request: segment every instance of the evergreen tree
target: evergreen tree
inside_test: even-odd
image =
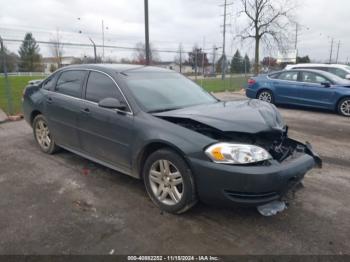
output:
[[[20,60],[19,66],[19,70],[23,72],[30,72],[41,71],[42,69],[41,60],[41,56],[39,52],[40,50],[38,45],[32,35],[32,33],[26,33],[25,37],[19,50]]]
[[[8,72],[12,72],[16,71],[17,67],[18,60],[18,56],[15,54],[11,52],[5,47],[4,48],[3,53],[0,53],[0,73],[3,73],[4,71],[3,65],[4,53],[6,56],[6,64],[7,70]]]
[[[244,69],[242,66],[242,62],[243,60],[241,55],[238,49],[232,59],[231,64],[231,73],[241,73],[245,70]]]
[[[249,73],[251,69],[251,65],[250,60],[248,55],[246,54],[244,58],[243,64],[244,72]]]

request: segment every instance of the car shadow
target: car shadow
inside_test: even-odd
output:
[[[307,112],[322,113],[332,115],[337,115],[335,111],[325,109],[313,108],[302,106],[292,105],[280,104],[276,104],[277,107],[283,109],[298,110],[309,111]]]
[[[147,198],[147,199],[151,204],[151,200],[149,199],[142,181],[109,168],[84,158],[79,156],[64,149],[60,149],[55,155],[65,162],[67,166],[75,167],[78,172],[82,175],[92,179],[104,183],[102,180],[110,182],[119,186],[127,188],[137,194],[137,197]],[[241,207],[237,206],[227,207],[208,205],[199,201],[193,208],[182,215],[185,217],[189,216],[194,217],[205,217],[209,219],[209,217],[218,217],[218,215],[222,215],[224,217],[233,217],[237,218],[250,217],[261,217],[261,216],[254,207]],[[94,181],[90,181],[93,187]],[[148,206],[143,207],[148,209]]]

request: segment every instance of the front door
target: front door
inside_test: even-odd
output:
[[[298,95],[299,104],[307,106],[312,106],[324,108],[333,108],[333,103],[335,94],[335,90],[331,85],[327,87],[325,83],[331,84],[331,81],[323,76],[313,72],[303,71],[305,72],[300,72],[300,81],[303,85],[302,91]]]
[[[133,127],[133,116],[129,107],[124,111],[102,108],[98,106],[98,102],[105,98],[116,98],[122,103],[127,104],[119,89],[113,79],[107,74],[100,72],[91,71],[88,77],[85,94],[85,101],[82,106],[79,121],[80,136],[83,150],[89,155],[108,163],[127,173],[131,170],[131,144],[134,132]]]

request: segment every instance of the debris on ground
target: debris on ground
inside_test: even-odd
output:
[[[83,211],[91,211],[96,212],[96,208],[91,204],[83,200],[76,200],[73,202],[77,208]]]
[[[8,120],[11,121],[18,121],[23,119],[23,115],[21,114],[17,114],[19,115],[14,115],[8,116]]]
[[[273,216],[287,209],[287,206],[285,202],[276,200],[261,206],[258,206],[257,209],[260,214],[264,216]]]

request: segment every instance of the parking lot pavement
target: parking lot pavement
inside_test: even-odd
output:
[[[350,120],[331,113],[279,108],[290,128],[290,136],[303,141],[308,140],[325,161],[323,170],[315,169],[306,176],[303,189],[297,193],[296,198],[285,212],[270,218],[262,217],[253,209],[236,208],[232,209],[221,209],[200,204],[188,213],[178,216],[160,213],[147,197],[142,182],[115,172],[70,153],[62,151],[52,156],[46,155],[39,150],[34,141],[31,129],[24,121],[0,124],[0,254],[107,254],[113,250],[115,254],[133,254],[137,253],[158,254],[297,254],[350,254],[350,248],[350,137]],[[217,96],[227,99],[240,99],[240,96],[223,93]]]

